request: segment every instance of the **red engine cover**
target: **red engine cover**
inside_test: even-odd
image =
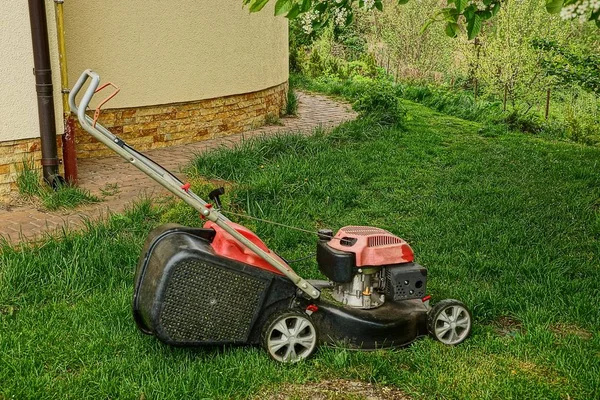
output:
[[[328,242],[329,246],[338,250],[356,253],[356,267],[369,266],[378,266],[403,263],[414,261],[414,254],[407,242],[402,239],[383,229],[373,227],[361,226],[348,226],[340,229],[336,234],[333,239]]]
[[[232,236],[213,222],[209,221],[203,227],[213,229],[216,233],[211,245],[216,254],[231,259],[247,264],[278,274],[283,275],[281,272],[257,255],[250,249],[238,241]],[[245,227],[234,223],[229,223],[234,229],[260,248],[285,265],[287,265],[287,263],[270,250],[266,246],[257,235]]]

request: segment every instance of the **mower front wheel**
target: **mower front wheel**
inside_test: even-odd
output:
[[[262,344],[265,349],[274,360],[285,363],[293,363],[298,362],[307,358],[315,351],[317,344],[317,330],[307,314],[300,311],[288,311],[277,312],[265,323],[262,336]]]
[[[449,345],[456,345],[463,342],[467,338],[470,333],[472,325],[472,318],[470,313],[465,304],[457,300],[449,299],[445,299],[434,305],[432,309],[428,312],[428,330],[432,337],[444,344]]]

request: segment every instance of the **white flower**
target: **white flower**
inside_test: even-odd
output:
[[[471,0],[470,3],[471,4],[475,6],[478,11],[485,11],[487,8],[487,6],[485,5],[483,0]]]
[[[364,8],[368,10],[372,9],[373,8],[375,4],[375,0],[364,0]],[[599,1],[600,3],[600,0],[598,0]]]
[[[312,24],[314,20],[318,17],[317,13],[313,11],[309,11],[301,15],[301,23],[303,31],[308,35],[312,33],[313,29]]]
[[[570,5],[563,8],[560,13],[560,17],[564,20],[568,20],[577,19],[582,23],[586,22],[589,18],[591,13],[600,10],[600,0],[580,0],[575,3]]]
[[[575,13],[576,5],[574,4],[570,5],[563,8],[562,9],[560,13],[560,16],[563,20],[567,20],[575,18],[577,14]]]
[[[348,15],[348,13],[347,9],[343,8],[338,8],[333,11],[334,23],[338,26],[344,26]]]

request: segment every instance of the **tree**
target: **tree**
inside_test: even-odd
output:
[[[301,18],[304,30],[308,32],[323,26],[331,20],[338,25],[348,24],[352,21],[354,10],[358,8],[383,10],[383,0],[276,0],[275,7],[275,15],[284,15],[290,19]],[[436,22],[445,22],[445,33],[451,37],[456,37],[461,32],[465,31],[469,39],[475,38],[481,30],[483,22],[495,16],[501,8],[503,0],[447,0],[447,6],[439,8],[428,24]],[[546,10],[552,14],[559,14],[564,19],[577,19],[582,22],[594,21],[600,29],[600,0],[546,0]],[[248,6],[251,12],[260,11],[270,0],[243,0],[243,4]],[[399,4],[405,4],[410,0],[395,0]]]

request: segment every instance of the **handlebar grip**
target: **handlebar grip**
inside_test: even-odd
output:
[[[71,90],[69,96],[69,105],[72,111],[79,114],[79,109],[82,108],[84,113],[88,106],[95,91],[99,84],[100,80],[99,75],[90,69],[86,69],[81,75],[76,83]],[[75,101],[78,94],[88,78],[91,78],[92,80],[81,101],[78,107],[75,102]]]

